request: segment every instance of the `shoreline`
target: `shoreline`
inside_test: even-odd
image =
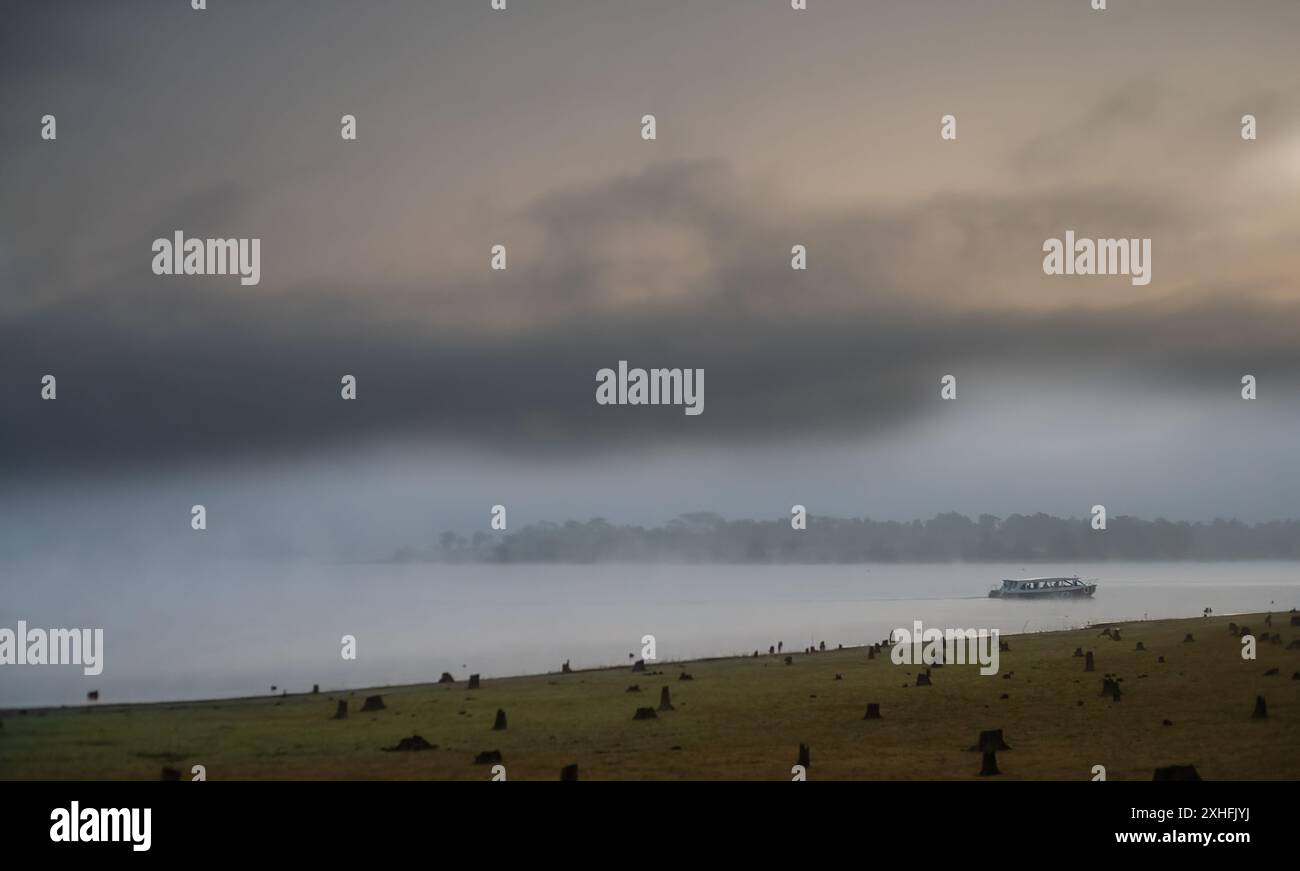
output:
[[[307,692],[226,696],[208,696],[190,699],[179,699],[50,705],[39,705],[0,707],[0,718],[58,711],[102,710],[234,703],[310,697],[317,695],[366,692],[379,693],[412,689],[437,684],[436,679],[409,682],[323,688],[319,693]],[[1192,620],[1202,620],[1201,616],[1098,621],[1064,628],[999,633],[999,638],[1046,636],[1112,626]],[[732,653],[694,657],[657,660],[656,665],[666,665],[719,662],[752,658],[752,654]],[[558,671],[520,672],[498,676],[482,675],[482,681],[522,680],[563,674]],[[598,673],[628,669],[627,665],[619,663],[571,669],[570,674]],[[856,644],[827,649],[824,653],[865,650],[871,644]],[[1262,612],[1215,612],[1214,617],[1240,617]],[[784,653],[804,655],[804,650],[790,651]],[[945,601],[952,597],[936,597],[933,601]],[[909,599],[890,599],[885,601],[914,601]],[[760,657],[779,654],[766,654],[760,649]],[[986,597],[967,597],[978,601]]]

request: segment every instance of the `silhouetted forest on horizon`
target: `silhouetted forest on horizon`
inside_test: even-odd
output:
[[[806,530],[793,530],[789,517],[775,520],[728,520],[712,512],[686,513],[658,527],[616,526],[603,519],[533,524],[516,531],[476,532],[470,538],[448,530],[426,548],[403,547],[392,555],[394,562],[533,563],[670,562],[695,563],[856,563],[879,562],[1007,561],[1204,560],[1300,559],[1300,520],[1273,521],[1249,525],[1233,519],[1193,523],[1119,516],[1110,518],[1104,530],[1093,530],[1090,518],[1061,518],[1045,514],[1014,514],[1004,518],[982,513],[975,521],[959,513],[941,513],[928,520],[886,521],[808,516]]]

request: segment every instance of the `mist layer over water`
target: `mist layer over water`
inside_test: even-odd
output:
[[[1198,616],[1206,606],[1221,614],[1300,608],[1300,563],[1109,563],[1090,565],[1003,565],[979,564],[789,566],[639,565],[556,566],[338,565],[273,562],[219,562],[188,565],[182,571],[154,565],[112,569],[57,561],[8,563],[0,625],[13,629],[21,618],[31,627],[104,628],[104,673],[91,678],[76,666],[0,665],[0,707],[81,704],[87,691],[99,690],[101,703],[269,694],[271,687],[296,692],[431,681],[447,670],[461,681],[471,672],[487,677],[556,671],[566,659],[575,668],[627,664],[646,634],[655,636],[660,661],[749,653],[783,641],[787,652],[825,641],[828,647],[877,641],[917,620],[938,628],[996,629],[1005,634],[1066,628],[1099,621]],[[987,592],[1003,578],[1077,573],[1100,583],[1095,599],[1028,602],[988,599]],[[357,660],[341,659],[342,636],[356,636]]]

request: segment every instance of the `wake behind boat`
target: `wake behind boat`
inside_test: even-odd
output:
[[[990,591],[989,598],[1032,599],[1066,597],[1092,597],[1098,585],[1081,580],[1077,575],[1072,577],[1050,577],[1011,579],[1003,579],[1001,587]]]

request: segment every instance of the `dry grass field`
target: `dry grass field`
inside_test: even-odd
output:
[[[1099,635],[1100,628],[1008,637],[997,675],[981,676],[977,667],[951,665],[933,669],[931,687],[915,687],[917,667],[866,656],[866,647],[795,655],[789,666],[780,655],[652,664],[646,674],[619,668],[487,680],[470,692],[462,674],[458,682],[234,700],[0,712],[0,779],[158,779],[164,765],[189,774],[192,764],[205,765],[208,779],[370,779],[489,780],[492,766],[473,761],[481,751],[500,751],[508,780],[557,780],[562,767],[575,762],[585,779],[789,779],[801,742],[810,746],[809,780],[967,779],[977,777],[982,757],[970,749],[983,729],[1001,728],[1011,749],[997,755],[1002,779],[1090,780],[1094,765],[1104,765],[1109,780],[1149,780],[1156,766],[1193,763],[1204,779],[1300,779],[1300,649],[1286,649],[1300,634],[1286,613],[1276,613],[1269,633],[1281,635],[1280,643],[1263,642],[1264,614],[1118,624],[1122,641]],[[1260,641],[1256,661],[1242,660],[1240,640],[1229,633],[1229,621],[1252,627]],[[656,707],[666,685],[674,707],[651,720],[632,719],[638,706]],[[382,749],[417,734],[436,747],[422,752],[386,752]],[[1122,700],[1101,694],[1104,673],[1121,677]],[[1095,673],[1086,673],[1075,647],[1095,652]],[[385,710],[361,713],[362,701],[382,693]],[[1267,699],[1268,719],[1252,719],[1257,695]],[[863,720],[869,702],[880,704],[881,720]],[[491,729],[498,708],[509,717],[505,731]],[[349,702],[347,719],[332,719],[339,698]]]

